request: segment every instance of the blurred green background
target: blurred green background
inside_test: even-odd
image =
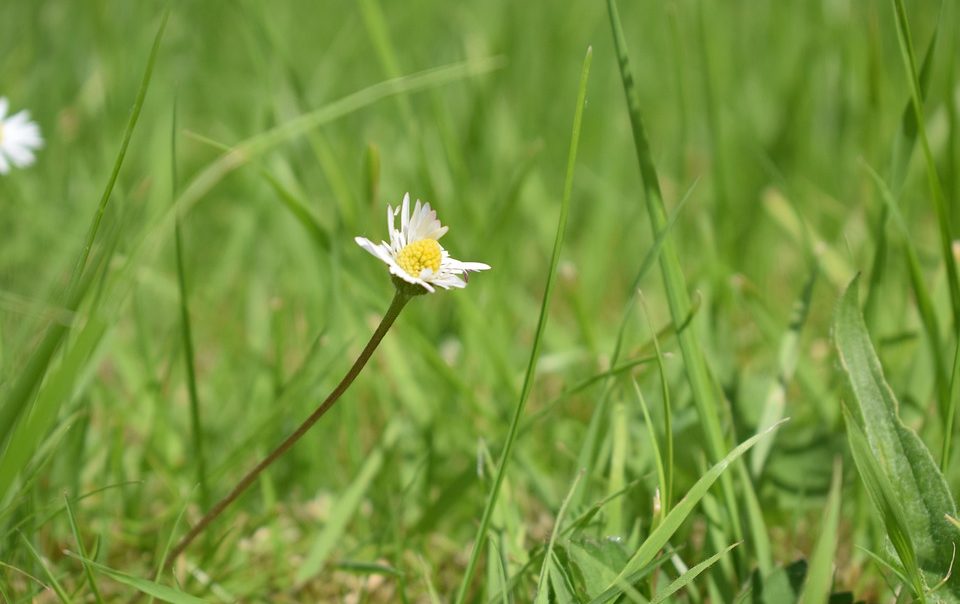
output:
[[[633,374],[648,402],[656,431],[663,426],[660,377],[653,362],[564,394],[607,370],[622,325],[621,362],[648,356],[651,333],[660,329],[676,446],[676,499],[703,473],[708,461],[655,264],[639,283],[647,310],[629,303],[632,283],[653,242],[604,2],[452,2],[54,1],[5,0],[0,8],[0,95],[32,113],[47,141],[35,166],[0,178],[0,390],[10,392],[51,325],[72,325],[65,351],[91,315],[105,323],[105,334],[77,363],[52,420],[0,496],[0,599],[54,601],[49,572],[77,602],[93,597],[81,564],[62,550],[78,551],[63,501],[67,493],[89,556],[118,571],[149,579],[167,541],[200,515],[175,258],[173,215],[179,214],[209,490],[217,498],[312,411],[354,359],[393,295],[385,269],[351,241],[355,235],[385,239],[384,208],[407,193],[432,204],[450,231],[443,241],[454,257],[491,264],[467,289],[414,299],[341,404],[247,493],[175,569],[182,591],[215,601],[429,601],[453,594],[462,575],[529,358],[558,215],[581,62],[589,45],[594,51],[566,240],[538,373],[497,512],[491,552],[500,552],[514,601],[531,601],[544,549],[595,412],[603,413],[594,473],[584,477],[577,514],[614,491],[615,456],[630,487],[577,534],[613,569],[650,526],[656,476],[646,422],[628,378]],[[865,166],[878,170],[897,194],[952,353],[955,336],[922,157],[902,156],[900,129],[909,94],[890,3],[847,0],[624,1],[619,4],[642,108],[668,210],[689,194],[671,234],[698,307],[692,324],[726,402],[721,418],[731,444],[754,434],[779,374],[784,334],[799,333],[797,374],[786,386],[786,424],[754,482],[777,566],[810,556],[836,456],[846,459],[835,589],[869,601],[890,601],[889,572],[855,545],[884,551],[883,533],[849,459],[841,414],[842,382],[829,336],[838,293],[859,270],[871,284],[868,324],[907,422],[938,451],[942,429],[933,417],[934,379],[896,227],[881,228],[881,200]],[[960,220],[957,60],[960,17],[955,6],[920,1],[907,7],[919,61],[938,27],[929,79],[927,126],[954,224]],[[443,82],[357,107],[317,128],[295,128],[174,211],[172,202],[228,148],[384,80],[452,64],[463,66]],[[94,247],[94,258],[113,253],[77,314],[67,311],[64,294],[115,160],[164,10],[170,10],[148,93]],[[748,585],[756,563],[749,545],[685,591],[688,601],[730,601]],[[707,505],[691,517],[673,543],[689,567],[716,551],[716,535],[730,536]],[[485,552],[471,596],[481,603],[497,596],[497,568]],[[788,329],[794,304],[815,272],[808,320],[793,333]],[[103,599],[124,602],[132,588],[98,573]],[[874,260],[880,239],[888,248],[879,270]],[[667,563],[663,584],[681,572]],[[620,427],[628,449],[615,452]],[[954,491],[960,471],[946,474]]]

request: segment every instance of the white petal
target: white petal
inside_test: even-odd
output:
[[[0,122],[4,119],[7,113],[9,107],[9,103],[7,97],[0,97]]]
[[[23,146],[11,146],[6,151],[14,165],[19,168],[24,168],[32,165],[35,161],[35,156],[30,150]]]
[[[464,262],[446,256],[442,259],[441,266],[441,270],[447,270],[458,273],[464,273],[470,271],[477,271],[488,270],[492,267],[486,264],[477,262]]]
[[[433,283],[446,289],[453,288],[465,288],[467,284],[461,279],[453,275],[449,275],[441,278],[433,280]]]
[[[382,250],[380,245],[375,244],[366,238],[360,237],[355,237],[355,242],[367,251],[379,259],[384,260],[383,256],[384,250]]]
[[[400,230],[403,235],[407,234],[410,217],[410,198],[409,193],[406,193],[402,201],[401,208],[401,225]]]
[[[30,122],[29,113],[27,110],[22,110],[15,114],[5,121],[5,127],[18,127],[24,125]]]
[[[10,170],[10,166],[2,152],[0,152],[0,174],[7,174]]]

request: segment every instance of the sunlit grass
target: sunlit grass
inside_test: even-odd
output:
[[[675,0],[671,2],[289,3],[34,2],[0,2],[0,95],[31,111],[45,138],[35,166],[0,177],[0,602],[241,601],[302,602],[825,602],[960,601],[952,558],[960,467],[954,436],[958,398],[956,230],[960,223],[959,8],[953,4]],[[426,297],[408,306],[354,385],[320,422],[163,573],[172,549],[206,509],[301,423],[341,378],[388,306],[394,290],[383,268],[352,242],[383,227],[383,208],[407,192],[433,204],[456,234],[455,254],[491,264],[466,290]],[[592,48],[589,80],[579,76],[586,48]]]

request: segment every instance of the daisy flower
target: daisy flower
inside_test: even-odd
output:
[[[376,244],[363,237],[356,237],[355,241],[363,248],[386,264],[391,274],[407,283],[417,285],[432,293],[436,285],[445,289],[465,287],[467,274],[471,271],[479,271],[491,269],[487,264],[475,262],[465,262],[453,259],[438,241],[447,231],[448,227],[442,226],[430,204],[423,204],[418,199],[411,212],[410,195],[406,193],[399,208],[387,207],[387,219],[390,241]],[[400,229],[395,227],[395,217],[400,214]]]
[[[7,118],[7,113],[9,106],[8,100],[4,97],[0,97],[0,174],[8,174],[12,165],[18,168],[24,168],[32,165],[35,161],[34,151],[42,147],[43,143],[38,125],[30,120],[29,114],[25,109]]]

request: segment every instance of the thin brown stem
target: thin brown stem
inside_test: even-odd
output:
[[[398,290],[390,306],[370,340],[345,376],[325,400],[303,423],[274,450],[243,477],[234,487],[231,492],[212,507],[190,531],[182,538],[171,552],[166,564],[168,566],[231,504],[256,480],[259,474],[279,458],[297,442],[337,401],[348,388],[363,368],[409,299],[409,295]]]

